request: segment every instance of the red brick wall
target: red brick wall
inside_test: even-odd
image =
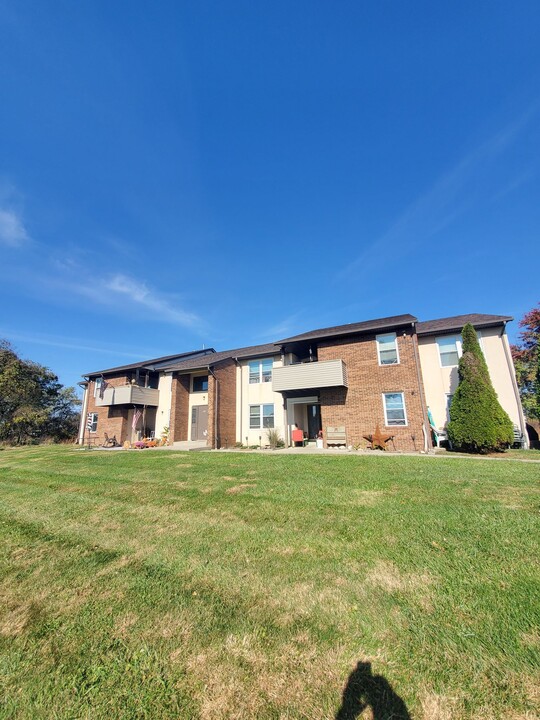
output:
[[[188,416],[189,408],[190,374],[187,375],[173,376],[172,383],[170,425],[169,442],[182,441],[187,441],[190,418]]]
[[[397,333],[397,339],[400,363],[396,365],[379,366],[375,336],[344,339],[318,344],[318,360],[342,359],[347,367],[348,388],[324,388],[320,390],[321,413],[323,432],[330,426],[345,426],[348,445],[367,444],[362,439],[363,435],[372,434],[378,423],[382,431],[395,436],[394,443],[397,450],[421,450],[423,446],[422,424],[424,420],[421,399],[422,387],[419,383],[414,351],[415,335],[411,330]],[[404,427],[395,426],[385,427],[382,392],[403,392],[408,425]],[[388,449],[394,449],[391,442]]]
[[[209,373],[208,400],[208,446],[215,447],[232,446],[236,440],[236,365],[234,360],[227,360],[214,368],[215,378]],[[216,401],[217,399],[217,437],[214,419],[215,415]]]
[[[89,392],[88,401],[87,413],[94,412],[98,412],[98,421],[96,433],[91,433],[85,428],[84,439],[87,443],[89,435],[93,442],[98,445],[103,444],[106,432],[111,439],[114,435],[118,443],[122,444],[128,437],[127,413],[129,408],[125,407],[103,406],[97,406],[94,395],[95,389],[95,379],[89,382],[88,391]],[[126,385],[126,376],[123,375],[115,377],[107,377],[106,380],[110,387],[115,387]],[[84,421],[86,427],[86,417]]]

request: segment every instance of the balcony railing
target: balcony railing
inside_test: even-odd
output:
[[[96,406],[136,405],[157,406],[159,397],[159,389],[146,388],[135,385],[122,385],[124,386],[111,387],[105,388],[103,399],[100,399],[99,392],[95,399]]]
[[[346,365],[341,359],[335,360],[319,361],[302,364],[296,364],[274,368],[273,373],[272,387],[274,391],[280,392],[291,390],[313,389],[327,387],[347,387]]]

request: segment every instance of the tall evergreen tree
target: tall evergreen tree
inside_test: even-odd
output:
[[[473,326],[467,323],[462,330],[463,353],[458,366],[459,385],[454,395],[450,409],[450,421],[447,428],[448,436],[454,449],[473,453],[486,453],[492,451],[503,451],[513,442],[513,423],[500,404],[490,378],[488,369]]]

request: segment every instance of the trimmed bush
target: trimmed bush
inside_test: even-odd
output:
[[[485,453],[493,451],[502,451],[508,448],[513,441],[513,423],[500,404],[490,378],[488,369],[473,326],[467,323],[462,330],[463,354],[459,361],[458,369],[459,383],[450,407],[450,420],[447,427],[448,436],[454,450],[472,453]]]

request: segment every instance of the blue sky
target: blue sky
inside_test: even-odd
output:
[[[0,301],[0,336],[9,339],[22,355],[51,367],[65,384],[75,384],[84,372],[210,345],[219,350],[273,340],[313,328],[411,312],[422,320],[470,312],[509,314],[517,318],[508,331],[515,339],[518,319],[540,300],[538,273],[540,210],[540,7],[537,2],[280,2],[187,2],[0,0]]]

